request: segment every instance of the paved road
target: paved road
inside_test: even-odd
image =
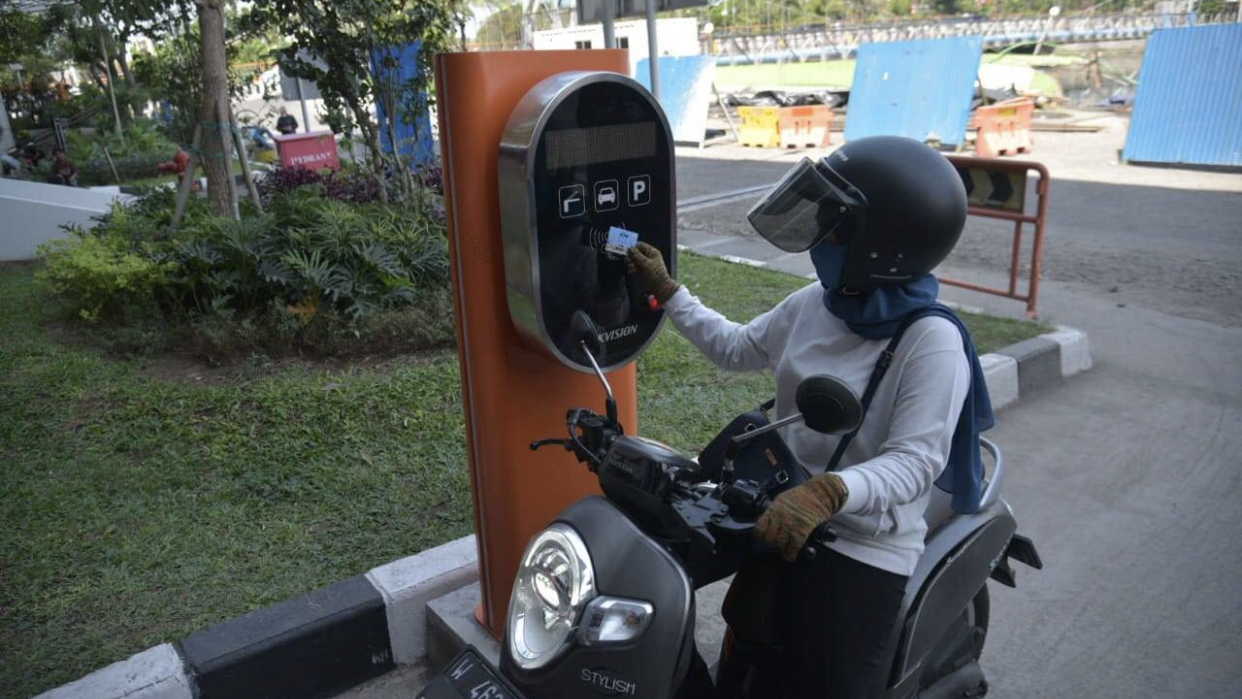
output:
[[[1011,469],[1005,495],[1016,511],[1022,531],[1035,539],[1047,565],[1041,573],[1020,567],[1017,591],[993,584],[992,627],[983,661],[995,695],[1009,699],[1087,697],[1227,699],[1238,696],[1242,675],[1242,546],[1242,351],[1242,176],[1124,166],[1115,162],[1125,131],[1116,119],[1100,135],[1040,134],[1036,147],[1053,172],[1054,184],[1041,307],[1043,318],[1088,331],[1096,366],[1065,385],[1006,409],[991,436],[1004,448]],[[678,189],[681,200],[775,180],[801,154],[725,148],[679,152]],[[755,239],[744,228],[744,214],[753,198],[681,215],[681,242],[710,253],[743,256],[803,275],[813,271],[805,255],[785,255]],[[984,282],[998,283],[1009,245],[999,232],[973,223],[944,272]],[[418,668],[349,696],[368,699],[404,696],[422,678]],[[712,655],[720,628],[712,617],[718,588],[700,599],[700,641]],[[947,288],[946,298],[1017,316],[1019,303]]]
[[[1236,545],[1242,526],[1242,406],[1237,391],[1242,385],[1241,329],[1185,318],[1132,303],[1120,309],[1111,297],[1070,284],[1051,283],[1045,291],[1045,313],[1091,333],[1095,368],[1066,385],[1006,411],[993,435],[1005,450],[1012,470],[1005,494],[1015,509],[1023,531],[1035,539],[1047,565],[1043,572],[1022,571],[1017,591],[993,585],[993,625],[984,664],[1000,697],[1236,697],[1242,674],[1242,611],[1236,582],[1242,574],[1242,550]]]
[[[1227,324],[1237,315],[1242,286],[1242,175],[1116,165],[1116,154],[1124,142],[1124,121],[1106,116],[1101,134],[1038,133],[1036,155],[1045,160],[1052,173],[1051,203],[1043,279],[1084,283],[1095,291],[1115,295],[1119,303],[1135,303],[1167,312]],[[802,153],[729,148],[679,151],[678,190],[680,199],[698,196],[713,186],[719,192],[776,180]],[[1002,269],[1009,263],[1008,224],[972,219],[950,263],[961,268]],[[759,194],[723,205],[679,215],[679,230],[745,237],[752,235],[744,216]],[[763,154],[767,161],[724,160],[720,157],[741,158],[753,153]]]

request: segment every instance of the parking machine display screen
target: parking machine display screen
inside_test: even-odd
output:
[[[587,84],[558,104],[547,122],[534,160],[543,170],[535,175],[535,189],[542,316],[547,334],[563,355],[576,362],[586,363],[570,325],[575,312],[584,311],[598,329],[606,365],[622,364],[639,351],[658,327],[662,312],[650,309],[638,291],[636,281],[627,277],[624,251],[642,240],[658,247],[671,262],[672,181],[670,144],[659,116],[651,104],[626,85],[610,82]]]

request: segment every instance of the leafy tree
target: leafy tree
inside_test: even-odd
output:
[[[908,17],[911,13],[912,5],[911,0],[889,0],[887,7],[890,13],[896,17],[901,18]]]
[[[515,48],[521,47],[524,6],[519,2],[511,2],[498,6],[489,4],[488,8],[491,12],[481,24],[476,32],[475,41],[480,44],[490,47]]]
[[[254,6],[245,19],[251,31],[274,29],[289,39],[289,44],[275,52],[281,65],[289,74],[316,82],[323,97],[329,125],[336,132],[360,131],[376,178],[382,181],[385,168],[385,158],[380,146],[378,126],[371,116],[369,105],[382,98],[380,81],[371,69],[374,55],[416,40],[421,42],[418,75],[401,86],[398,103],[408,107],[422,100],[430,85],[432,56],[450,46],[455,28],[454,6],[442,0],[272,0]]]
[[[151,54],[141,54],[135,57],[133,69],[136,80],[152,98],[160,102],[159,111],[164,111],[163,102],[167,101],[169,118],[167,129],[169,137],[176,142],[187,145],[191,142],[202,99],[201,37],[195,27],[189,26],[182,32],[174,35],[155,45],[155,51]]]

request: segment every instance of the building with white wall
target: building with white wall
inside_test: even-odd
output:
[[[700,54],[698,20],[694,18],[666,18],[657,20],[657,42],[659,56],[691,56]],[[537,50],[604,49],[604,37],[601,23],[533,32],[533,48]],[[638,61],[649,56],[646,20],[616,22],[614,28],[618,47],[629,49],[630,74],[635,75]]]
[[[0,229],[0,261],[35,259],[38,246],[49,241],[68,237],[62,226],[69,224],[91,226],[94,218],[108,211],[113,201],[126,196],[117,194],[43,183],[0,178],[0,221],[4,222]]]

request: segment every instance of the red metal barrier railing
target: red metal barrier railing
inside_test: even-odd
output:
[[[1026,317],[1037,317],[1037,305],[1050,179],[1047,169],[1039,162],[950,155],[949,159],[962,177],[969,190],[968,215],[1010,221],[1014,224],[1008,289],[993,287],[941,277],[940,282],[971,290],[1026,302]],[[1024,224],[1032,224],[1034,228],[1030,265],[1030,276],[1025,293],[1018,293],[1018,278],[1020,274],[1023,230]],[[1038,200],[1035,215],[1027,214],[1025,204],[1026,178],[1033,170],[1040,177],[1035,189]],[[1008,181],[1011,197],[1001,199],[995,196],[995,185],[986,192],[981,185],[1001,183],[1001,190]],[[1015,181],[1014,174],[1020,174],[1020,180]],[[1003,176],[1003,181],[997,179],[997,175]]]

